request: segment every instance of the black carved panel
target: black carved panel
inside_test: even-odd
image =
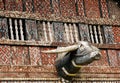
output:
[[[0,38],[4,38],[7,39],[8,37],[8,32],[7,19],[5,18],[0,18]]]
[[[38,40],[41,41],[45,41],[45,35],[44,34],[43,23],[39,21],[37,23],[38,37]]]
[[[79,24],[79,28],[80,36],[82,38],[79,38],[83,41],[90,41],[89,33],[88,26],[88,25],[83,24]]]
[[[37,32],[36,21],[32,20],[25,20],[26,26],[26,34],[27,40],[37,40],[38,36],[37,38]]]
[[[110,26],[103,26],[105,35],[105,39],[107,44],[113,44],[114,42],[114,36],[112,31],[112,27]]]
[[[53,24],[54,36],[54,40],[58,42],[64,42],[65,38],[64,39],[65,35],[64,37],[65,30],[63,24],[64,23],[60,23],[54,22]]]

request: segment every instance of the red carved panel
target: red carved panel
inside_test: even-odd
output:
[[[117,56],[117,51],[115,50],[108,50],[108,54],[109,58],[110,66],[118,66],[118,62],[119,64]]]
[[[108,11],[107,3],[106,0],[101,0],[101,4],[102,14],[103,18],[109,18]]]
[[[4,5],[3,0],[0,0],[0,10],[4,10]]]
[[[76,16],[75,3],[75,1],[73,0],[60,0],[60,7],[62,16],[63,16],[67,17]]]
[[[30,46],[29,48],[29,52],[31,65],[41,65],[41,58],[40,49],[41,48],[37,47]]]
[[[114,27],[112,28],[113,30],[115,43],[120,43],[120,27]]]
[[[13,11],[22,11],[23,9],[22,10],[23,3],[22,5],[22,0],[5,0],[5,5],[6,3],[5,7],[6,5],[6,10]]]
[[[6,46],[0,45],[0,65],[10,65],[11,63],[11,55],[10,46]]]
[[[12,64],[15,65],[29,65],[30,60],[29,62],[28,48],[27,47],[19,46],[11,46],[11,53],[12,57],[11,55],[12,60]]]
[[[60,6],[59,0],[52,0],[54,12],[55,15],[58,16],[60,15],[60,8],[59,4]]]
[[[107,53],[106,50],[101,50],[101,59],[96,61],[95,61],[88,66],[109,66],[108,61]]]
[[[48,17],[50,13],[51,15],[50,6],[50,0],[34,0],[35,13],[36,12],[37,12],[41,14],[42,15],[46,15],[44,16],[48,15]]]
[[[39,54],[41,54],[42,64],[43,65],[53,65],[55,61],[56,57],[56,54],[46,54],[42,52]],[[49,50],[53,49],[51,48],[40,48],[41,51]]]
[[[88,18],[99,18],[100,16],[99,8],[98,4],[98,0],[84,0],[85,2],[85,6],[86,14]]]
[[[31,0],[23,0],[23,1],[25,8],[24,10],[27,12],[33,12],[33,1]]]
[[[77,2],[78,6],[78,14],[81,16],[85,16],[84,11],[85,11],[84,8],[83,0],[78,0],[78,4]]]

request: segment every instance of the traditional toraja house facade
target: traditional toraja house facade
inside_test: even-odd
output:
[[[80,71],[78,75],[73,82],[74,83],[86,82],[93,83],[91,82],[102,83],[106,82],[111,83],[119,83],[120,81],[120,24],[120,15],[119,0],[62,0],[0,0],[0,82],[34,82],[47,83],[45,82],[57,83],[64,82],[57,75],[54,65],[55,60],[57,56],[56,54],[47,54],[40,52],[44,50],[54,49],[58,47],[65,46],[73,45],[79,41],[88,41],[101,50],[102,55],[101,59],[90,64],[85,66],[82,66]]]

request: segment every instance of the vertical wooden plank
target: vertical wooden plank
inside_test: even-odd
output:
[[[30,40],[37,40],[38,39],[37,32],[36,21],[34,20],[25,20],[26,25],[25,23],[26,27],[26,31],[27,39]]]
[[[12,24],[12,20],[13,19],[9,18],[9,22],[10,34],[11,38],[10,36],[11,40],[14,40],[13,29]]]
[[[101,45],[102,43],[103,45],[103,40],[102,36],[101,29],[100,25],[98,25],[98,32]]]
[[[73,37],[73,29],[72,24],[69,23],[69,32],[70,30],[69,34],[70,32],[70,38],[72,44],[74,42]]]
[[[65,33],[66,37],[66,42],[70,42],[69,37],[69,31],[67,23],[64,23],[65,31],[66,35]]]
[[[90,35],[92,44],[93,43],[95,43],[93,35],[92,26],[93,25],[89,25]]]
[[[96,30],[97,27],[95,25],[93,26],[95,38],[96,43],[100,43],[98,41],[97,29]]]
[[[0,18],[0,38],[7,39],[8,39],[8,30],[7,19],[5,18]]]
[[[17,19],[14,20],[15,27],[15,31],[16,35],[14,36],[16,36],[16,40],[19,40],[18,29],[18,25],[17,27],[18,23],[17,25]]]
[[[46,27],[46,24],[47,23],[43,22],[43,27],[45,39],[46,43],[48,40]]]
[[[53,40],[53,26],[52,28],[53,25],[49,22],[47,22],[48,26],[48,29],[49,33],[48,33],[50,40],[48,41],[52,42]]]
[[[79,41],[78,32],[78,28],[75,23],[73,24],[74,32],[75,42],[78,42]]]
[[[23,26],[22,21],[20,18],[19,22],[20,28],[20,37],[23,42],[24,38],[23,31],[23,27],[22,24]]]

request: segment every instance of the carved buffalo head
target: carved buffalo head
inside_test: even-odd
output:
[[[58,75],[64,78],[64,79],[71,80],[75,75],[76,77],[76,73],[80,71],[79,70],[82,65],[86,65],[91,63],[96,60],[99,60],[101,56],[101,54],[99,50],[99,49],[92,45],[87,42],[83,41],[80,41],[78,44],[65,47],[58,48],[54,50],[42,51],[45,53],[58,53],[58,58],[57,58],[55,63],[56,69],[58,73]]]

